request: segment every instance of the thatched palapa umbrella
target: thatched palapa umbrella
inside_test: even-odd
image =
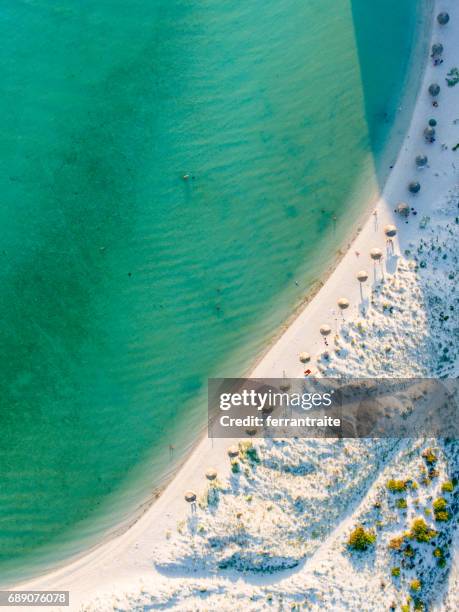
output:
[[[269,403],[266,403],[263,407],[261,411],[263,416],[266,416],[270,414],[274,411],[274,406]]]
[[[395,225],[391,224],[384,226],[384,232],[386,236],[390,238],[394,237],[397,233],[397,229]]]
[[[424,136],[426,141],[430,143],[434,142],[436,132],[435,128],[431,126],[427,126],[424,130]]]
[[[421,154],[416,156],[415,161],[417,167],[421,168],[426,166],[428,162],[428,157],[425,155]]]
[[[374,279],[376,282],[377,278],[376,265],[378,262],[381,266],[381,270],[382,274],[383,277],[382,258],[383,254],[381,249],[377,248],[373,248],[370,252],[370,256],[371,258],[374,262]]]
[[[205,476],[207,480],[211,481],[211,482],[216,480],[217,476],[217,472],[216,469],[212,468],[208,468],[205,473]]]
[[[358,272],[356,276],[358,281],[359,281],[360,287],[360,294],[362,301],[363,299],[363,294],[362,283],[366,282],[367,281],[369,276],[367,271],[362,270]]]
[[[421,187],[420,183],[417,181],[411,181],[408,185],[408,189],[412,194],[416,194],[420,191]]]
[[[397,232],[397,230],[396,226],[392,224],[389,224],[384,227],[384,232],[387,238],[387,241],[386,241],[388,253],[394,254],[394,246],[392,238],[396,236]]]
[[[437,15],[437,20],[440,25],[445,25],[448,23],[450,18],[448,13],[446,12],[442,12]]]
[[[440,91],[440,86],[436,83],[432,83],[429,87],[428,89],[429,93],[432,97],[435,97],[439,95]]]
[[[235,458],[239,456],[239,447],[236,445],[232,445],[234,446],[230,446],[227,450],[227,453],[230,458]]]
[[[337,304],[339,309],[340,309],[343,319],[344,319],[344,310],[345,310],[350,307],[350,303],[348,299],[344,297],[342,297],[338,299]]]
[[[442,47],[444,46],[440,43],[434,43],[431,48],[431,56],[435,58],[436,58],[440,57],[443,53],[444,48]]]
[[[299,354],[299,358],[300,362],[304,364],[309,362],[311,359],[311,358],[310,354],[306,352],[303,352]]]
[[[322,336],[324,340],[325,345],[328,346],[327,336],[331,333],[332,330],[330,326],[326,324],[324,324],[320,326],[320,333]]]
[[[189,490],[185,492],[184,497],[185,501],[189,502],[188,503],[192,504],[195,502],[196,502],[197,497],[196,493],[190,490]]]
[[[320,334],[324,337],[328,336],[331,332],[332,331],[330,326],[326,324],[323,324],[320,328]]]
[[[408,217],[410,213],[410,207],[407,203],[403,202],[401,202],[397,204],[397,208],[396,209],[397,213],[401,215],[401,216]]]

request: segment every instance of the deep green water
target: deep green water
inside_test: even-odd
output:
[[[94,542],[137,508],[185,451],[204,423],[207,376],[241,374],[328,264],[362,212],[364,200],[377,191],[384,177],[382,156],[420,29],[415,0],[252,0],[248,2],[216,0],[3,0],[0,8],[1,150],[0,259],[0,582],[41,568]],[[184,172],[195,177],[184,183]],[[176,446],[171,458],[168,445]]]

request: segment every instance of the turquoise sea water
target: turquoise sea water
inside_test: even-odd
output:
[[[205,395],[208,375],[241,375],[328,265],[361,214],[364,201],[376,193],[384,178],[383,154],[422,27],[415,0],[252,0],[246,3],[223,0],[4,0],[0,9],[1,146],[0,389],[0,582],[41,570],[95,542],[136,510],[186,451],[206,421]]]

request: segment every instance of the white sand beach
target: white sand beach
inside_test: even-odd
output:
[[[160,497],[130,529],[65,567],[13,588],[70,590],[72,610],[141,610],[148,609],[215,610],[307,609],[322,610],[379,610],[406,605],[407,596],[416,601],[409,583],[420,578],[419,598],[426,602],[437,596],[432,609],[454,610],[459,608],[456,518],[441,527],[444,564],[420,548],[415,561],[399,565],[387,543],[406,529],[420,512],[429,523],[433,516],[425,511],[459,467],[459,453],[454,444],[440,444],[434,440],[354,440],[338,441],[304,440],[254,440],[259,463],[241,459],[241,474],[232,474],[226,450],[235,440],[202,440]],[[450,0],[436,0],[433,13],[432,42],[444,45],[443,62],[437,66],[429,57],[410,125],[381,197],[356,238],[325,284],[253,370],[253,377],[302,377],[306,368],[313,374],[376,377],[457,375],[459,312],[457,301],[459,188],[458,182],[459,150],[452,150],[459,141],[459,85],[447,87],[446,74],[459,63],[459,8]],[[435,447],[437,474],[406,493],[407,508],[396,507],[384,484],[390,478],[422,480],[425,469],[422,452]],[[374,552],[355,559],[345,545],[352,528],[359,523],[378,530]],[[209,498],[205,472],[208,467],[216,468],[219,478]],[[183,492],[192,489],[199,495],[196,513],[191,514]],[[427,143],[423,133],[431,117],[437,121],[435,142]],[[395,224],[394,253],[389,252],[384,226]],[[336,304],[343,296],[351,303],[343,318]],[[411,210],[407,218],[395,211],[398,202],[406,202]],[[382,265],[371,260],[370,250],[378,247],[383,253]],[[435,16],[446,10],[451,16],[448,25],[440,25]],[[331,327],[327,348],[319,330],[324,323]],[[426,166],[418,169],[414,158],[423,153],[429,158]],[[439,83],[441,91],[435,99],[428,93],[430,83]],[[356,277],[360,270],[368,271],[368,279],[361,289]],[[412,194],[407,187],[412,180],[420,182],[420,193]],[[306,365],[298,360],[302,351],[313,357]],[[390,569],[401,566],[401,575],[395,579]]]

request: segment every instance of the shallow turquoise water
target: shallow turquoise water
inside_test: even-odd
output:
[[[0,375],[0,574],[2,581],[37,570],[96,541],[142,502],[191,444],[204,422],[207,376],[241,374],[327,266],[363,209],[363,200],[376,192],[384,178],[383,154],[419,29],[416,0],[298,0],[237,2],[181,0],[5,0],[0,8],[2,116],[1,158]]]

